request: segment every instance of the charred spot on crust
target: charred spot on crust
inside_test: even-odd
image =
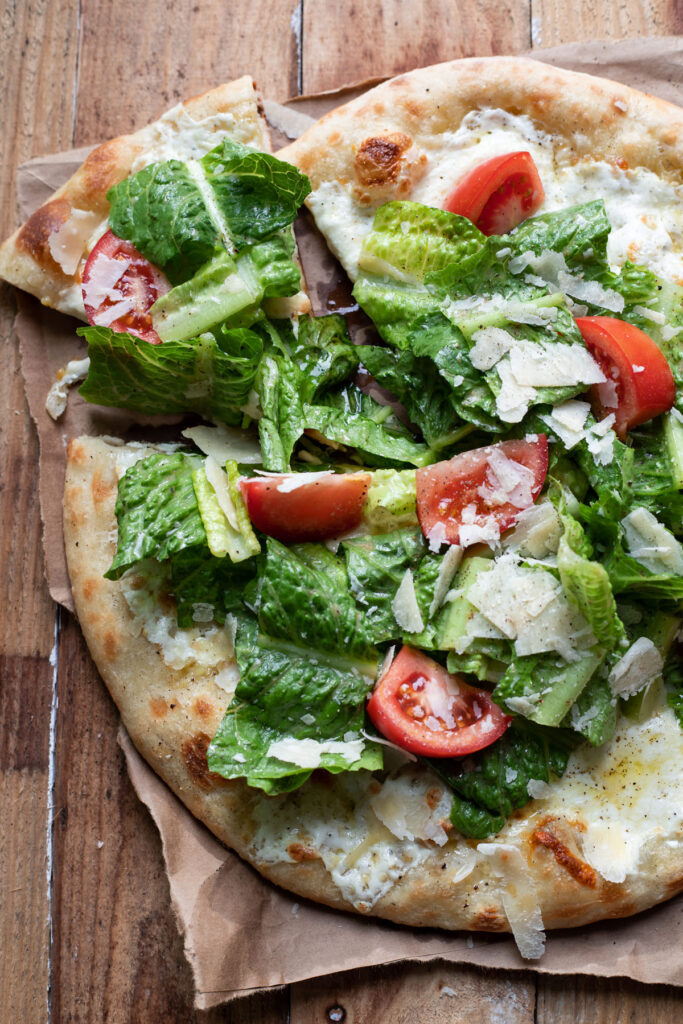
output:
[[[358,182],[363,186],[380,185],[396,180],[400,172],[402,155],[412,146],[412,140],[403,133],[394,133],[382,136],[371,137],[363,141],[355,155],[354,162],[355,171]]]
[[[474,928],[483,931],[501,931],[505,929],[506,925],[505,918],[501,915],[496,907],[486,907],[476,913],[474,921]]]
[[[130,168],[121,166],[121,145],[119,140],[112,140],[99,146],[89,154],[82,167],[83,183],[83,192],[90,202],[99,200],[96,205],[104,209],[108,207],[105,197],[108,190],[123,179],[127,174]],[[132,160],[136,154],[131,154]]]
[[[150,711],[153,718],[157,720],[162,719],[166,716],[168,708],[165,699],[158,697],[150,698],[149,703]]]
[[[542,846],[551,851],[557,863],[564,869],[580,884],[590,888],[595,888],[597,883],[596,873],[592,867],[573,854],[565,844],[549,830],[544,828],[537,828],[532,835],[532,842]]]
[[[434,787],[426,793],[425,798],[427,805],[431,810],[435,810],[441,800],[442,792],[438,787]]]
[[[67,199],[57,198],[49,201],[35,211],[20,230],[16,240],[18,248],[23,249],[40,264],[47,264],[60,269],[50,252],[49,243],[50,236],[61,228],[71,215],[71,206]]]
[[[211,720],[215,710],[214,706],[210,701],[203,697],[199,697],[194,701],[193,708],[198,717],[205,721]]]
[[[109,631],[104,634],[104,649],[107,657],[111,662],[115,659],[118,653],[118,639],[116,633]]]
[[[299,862],[310,861],[319,859],[319,855],[315,850],[300,843],[291,843],[287,848],[287,852],[292,859],[293,860]]]
[[[182,756],[188,773],[199,786],[205,789],[210,789],[215,782],[222,781],[221,776],[211,771],[208,766],[207,755],[210,738],[206,733],[200,732],[184,742],[181,749]]]
[[[93,500],[96,505],[107,500],[112,494],[117,493],[118,483],[114,475],[110,471],[104,475],[96,469],[93,475],[91,487]]]

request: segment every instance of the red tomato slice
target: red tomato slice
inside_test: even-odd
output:
[[[92,250],[84,267],[82,289],[85,310],[90,323],[109,327],[116,332],[132,334],[152,344],[160,344],[161,340],[153,327],[149,311],[156,299],[170,290],[170,284],[164,274],[155,267],[129,242],[119,239],[110,229],[101,237]]]
[[[624,438],[628,430],[670,409],[675,401],[676,390],[674,378],[666,358],[652,338],[637,327],[615,318],[596,316],[577,318],[576,322],[589,350],[608,379],[606,383],[593,385],[591,393],[595,414],[602,419],[611,413],[615,415],[614,429],[620,438]]]
[[[240,485],[253,526],[262,532],[285,543],[291,543],[324,540],[341,535],[357,527],[361,520],[363,506],[371,478],[369,473],[340,474],[324,473],[290,474],[242,479]]]
[[[444,204],[446,210],[468,218],[486,235],[499,235],[506,234],[536,211],[544,201],[544,190],[535,164],[529,152],[521,151],[494,157],[478,165],[458,182]]]
[[[380,679],[367,706],[369,717],[379,732],[389,740],[411,753],[434,757],[450,757],[466,755],[482,749],[497,740],[507,729],[511,720],[491,698],[487,691],[469,686],[420,651],[404,646],[387,671]]]
[[[435,550],[443,543],[467,545],[482,540],[497,539],[501,531],[513,526],[520,512],[534,503],[542,488],[548,468],[548,447],[546,435],[540,434],[524,440],[510,440],[460,454],[449,460],[417,470],[417,513],[422,532]]]

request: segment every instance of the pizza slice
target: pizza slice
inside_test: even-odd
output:
[[[270,153],[270,139],[259,96],[251,77],[245,76],[176,106],[153,123],[132,134],[111,140],[93,149],[80,169],[0,247],[0,277],[36,296],[46,305],[83,320],[87,319],[83,303],[81,284],[85,262],[93,246],[107,231],[109,208],[107,193],[131,174],[157,161],[199,159],[224,138]]]

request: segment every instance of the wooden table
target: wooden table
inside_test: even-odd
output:
[[[5,372],[0,376],[4,428],[0,436],[2,513],[0,607],[4,609],[0,715],[0,1024],[40,1022],[210,1022],[304,1024],[342,1019],[329,1008],[344,1007],[348,1024],[460,1021],[560,1024],[674,1021],[682,1018],[677,990],[579,977],[558,979],[438,965],[380,968],[339,975],[202,1013],[193,1010],[191,977],[171,911],[158,834],[131,788],[116,741],[117,714],[90,660],[73,617],[51,603],[44,580],[37,492],[37,439],[26,406],[12,326],[15,302],[11,288],[0,285],[0,330],[5,340]],[[183,98],[246,72],[253,73],[265,95],[277,100],[460,56],[514,52],[576,40],[676,33],[683,23],[678,5],[667,0],[564,0],[367,0],[142,0],[2,0],[0,79],[2,149],[0,237],[15,228],[15,166],[32,156],[97,142],[143,124]],[[455,999],[441,992],[444,985],[458,993]]]

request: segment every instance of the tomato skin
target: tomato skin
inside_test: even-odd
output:
[[[460,454],[451,459],[417,470],[417,513],[420,526],[425,537],[450,544],[460,544],[460,531],[464,523],[463,510],[474,504],[478,518],[483,516],[488,521],[493,520],[501,532],[514,525],[517,517],[524,507],[529,507],[540,494],[548,470],[548,446],[546,434],[539,434],[532,440],[510,440]],[[520,506],[511,502],[491,504],[478,492],[489,484],[489,460],[493,453],[500,454],[531,471],[530,498],[529,504]]]
[[[537,210],[545,198],[543,186],[534,161],[529,152],[521,151],[494,157],[476,166],[459,181],[446,200],[444,207],[448,211],[468,218],[486,235],[499,235],[506,234]]]
[[[652,338],[634,325],[609,317],[596,316],[576,318],[577,325],[589,350],[608,379],[608,384],[596,384],[591,387],[591,396],[596,417],[603,418],[611,413],[615,415],[614,430],[623,440],[628,430],[670,409],[675,402],[676,390],[673,375],[666,358]],[[615,389],[616,395],[609,394]]]
[[[430,757],[443,758],[466,755],[484,748],[503,735],[512,720],[493,701],[487,691],[469,686],[418,650],[404,646],[385,673],[381,677],[367,705],[368,715],[379,732],[393,743],[412,753]]]
[[[371,478],[370,474],[366,472],[349,474],[319,473],[319,479],[304,483],[291,490],[279,490],[285,482],[295,480],[300,474],[288,474],[240,479],[240,486],[253,527],[285,543],[325,540],[344,534],[358,526],[361,520],[363,506]]]
[[[153,328],[149,310],[159,297],[169,291],[171,286],[164,274],[155,267],[129,242],[119,238],[109,229],[94,246],[86,262],[83,273],[82,290],[86,314],[91,324],[106,326],[119,333],[132,334],[152,344],[162,344],[161,339]],[[106,295],[102,294],[102,288],[96,279],[102,272],[114,282]],[[116,316],[115,307],[121,303],[129,307]],[[125,266],[117,278],[116,261]]]

